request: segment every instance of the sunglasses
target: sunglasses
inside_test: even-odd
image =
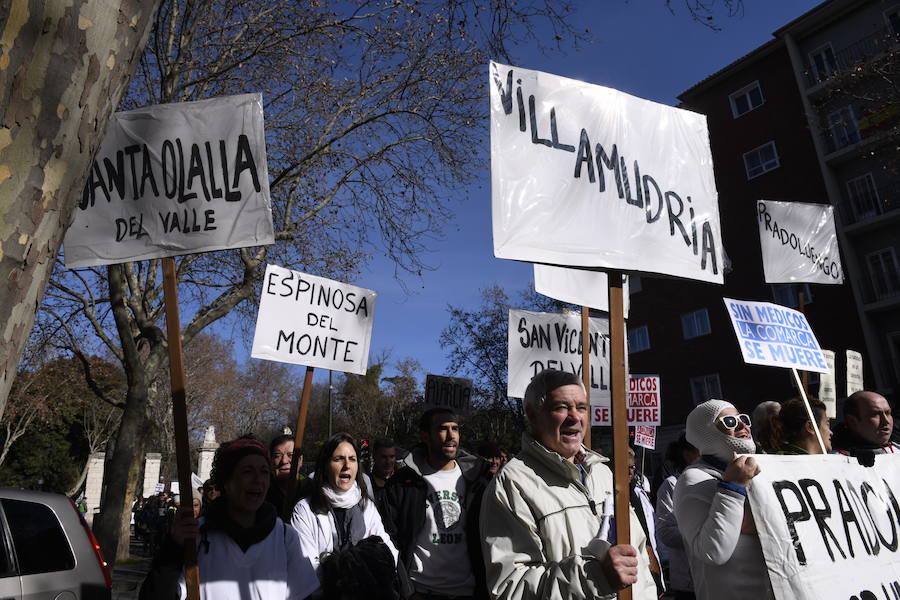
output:
[[[721,423],[726,429],[733,430],[737,428],[740,421],[745,427],[751,427],[751,418],[746,414],[740,414],[738,415],[728,415],[722,416],[717,419],[717,422]]]

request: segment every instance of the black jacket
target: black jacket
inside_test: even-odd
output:
[[[417,446],[405,460],[405,464],[388,481],[384,489],[382,506],[384,525],[400,554],[401,579],[404,580],[412,561],[419,533],[426,524],[426,504],[429,487],[422,475],[423,468],[428,472],[425,446]],[[475,580],[474,598],[488,598],[479,524],[480,506],[484,491],[490,478],[488,471],[489,465],[481,458],[459,450],[456,461],[461,470],[465,486],[464,500],[466,515],[465,531],[468,554]],[[411,583],[407,579],[402,581],[404,598],[413,593]]]

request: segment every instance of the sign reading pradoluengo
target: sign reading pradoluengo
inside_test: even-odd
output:
[[[657,273],[718,283],[723,281],[723,258],[717,200],[706,120],[702,115],[637,98],[615,90],[570,79],[492,62],[489,68],[491,103],[491,159],[494,253],[498,257],[539,263]]]
[[[573,373],[582,378],[582,348],[581,315],[574,313],[556,314],[510,309],[509,314],[508,345],[508,396],[523,399],[525,390],[534,375],[545,369],[554,369]],[[589,319],[590,333],[588,348],[590,359],[590,371],[589,378],[591,403],[610,403],[609,320],[594,317]]]
[[[783,283],[802,282],[826,284],[843,284],[843,276],[833,215],[833,207],[829,205],[759,200],[757,204],[758,225],[762,252],[765,279],[766,283]]]
[[[763,302],[743,301],[723,298],[733,325],[745,363],[791,368],[828,374],[829,370],[826,359],[804,314],[780,305]]]
[[[86,267],[274,243],[264,132],[261,94],[247,94],[193,102],[159,105],[117,113],[110,119],[107,133],[93,162],[74,219],[63,241],[66,267]]]
[[[661,392],[660,377],[656,375],[629,375],[626,397],[626,418],[628,426],[661,426]],[[601,399],[596,401],[591,397],[591,425],[607,426],[611,425],[611,408],[608,400]]]
[[[789,456],[755,455],[761,469],[749,487],[749,501],[775,596],[779,600],[894,600],[900,596],[900,455],[878,455],[874,467],[862,467],[855,458],[836,455]]]
[[[361,375],[366,373],[374,315],[376,293],[367,289],[287,269],[271,264],[266,267],[251,357],[352,373]]]

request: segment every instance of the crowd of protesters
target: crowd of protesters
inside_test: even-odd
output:
[[[844,401],[844,419],[832,432],[825,405],[816,399],[761,402],[750,418],[725,400],[710,400],[697,406],[688,416],[684,433],[666,450],[664,471],[653,488],[629,452],[631,539],[616,540],[613,504],[613,477],[608,457],[582,444],[588,426],[588,403],[580,379],[569,373],[548,370],[535,375],[522,400],[527,427],[515,457],[493,441],[480,443],[475,454],[467,452],[457,416],[446,407],[427,410],[418,423],[419,442],[402,460],[392,439],[382,438],[373,442],[371,473],[363,472],[360,442],[343,432],[323,442],[310,476],[291,481],[294,438],[284,434],[265,444],[249,435],[221,445],[215,455],[211,477],[194,495],[193,509],[181,508],[166,492],[134,504],[135,530],[156,557],[139,595],[143,599],[185,599],[184,543],[196,543],[202,598],[347,599],[357,598],[431,600],[507,599],[512,600],[614,598],[618,591],[629,587],[635,600],[721,598],[724,589],[734,600],[774,598],[747,493],[760,469],[754,453],[803,455],[837,451],[872,466],[876,454],[900,452],[893,440],[893,420],[887,399],[874,392],[857,392]]]

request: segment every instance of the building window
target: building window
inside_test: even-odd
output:
[[[834,53],[830,43],[816,49],[810,53],[810,60],[814,72],[818,81],[823,81],[836,72],[837,68]]]
[[[879,211],[879,200],[877,191],[872,173],[866,173],[865,175],[848,180],[846,184],[851,208],[854,216],[857,220],[877,215]]]
[[[695,406],[711,399],[722,397],[719,376],[717,372],[712,374],[689,378],[692,397]]]
[[[628,331],[628,353],[634,353],[646,350],[650,348],[649,332],[647,326],[641,326]]]
[[[629,295],[632,295],[641,291],[642,289],[642,282],[640,276],[633,275],[629,275],[627,280],[628,282]]]
[[[708,315],[708,310],[704,308],[681,316],[683,335],[684,339],[690,339],[709,334],[711,330]]]
[[[827,119],[828,125],[828,135],[832,143],[832,151],[836,151],[851,145],[859,141],[860,137],[859,129],[855,115],[851,106],[847,106],[839,110],[828,115]]]
[[[749,112],[763,104],[764,100],[759,82],[755,81],[749,85],[731,94],[729,98],[734,118],[737,118],[748,112]]]
[[[774,141],[769,142],[750,151],[743,155],[748,180],[756,177],[779,167],[780,165]]]
[[[889,31],[895,35],[900,35],[900,5],[893,7],[885,12],[885,19],[888,25]]]
[[[886,248],[870,254],[866,258],[876,298],[881,299],[897,296],[900,292],[900,268],[893,248]]]
[[[778,304],[792,308],[799,308],[799,295],[802,289],[803,299],[805,305],[812,303],[811,287],[807,284],[772,284],[772,290],[774,301]]]

